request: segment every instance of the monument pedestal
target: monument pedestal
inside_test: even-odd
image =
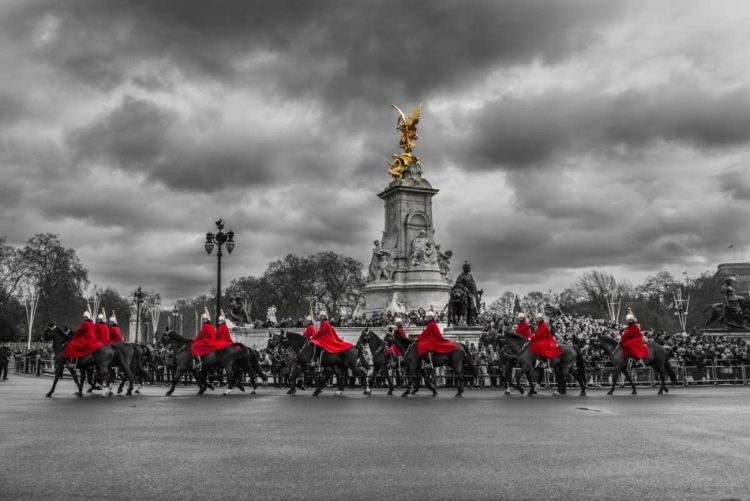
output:
[[[443,253],[435,243],[432,210],[432,197],[440,191],[433,188],[427,180],[423,179],[421,169],[413,163],[400,180],[391,182],[387,188],[377,195],[384,201],[385,227],[381,241],[377,241],[368,271],[368,282],[362,292],[365,304],[358,308],[357,313],[369,316],[376,312],[407,313],[414,310],[434,308],[437,313],[447,305],[451,286],[449,263],[450,251]]]

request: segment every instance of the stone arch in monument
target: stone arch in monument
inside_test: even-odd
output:
[[[424,212],[420,210],[414,210],[407,214],[405,228],[406,233],[404,242],[406,247],[404,250],[407,256],[407,258],[411,250],[410,246],[414,239],[414,238],[418,236],[421,230],[425,231],[428,238],[434,241],[433,236],[434,231],[432,228],[432,223],[428,215]]]

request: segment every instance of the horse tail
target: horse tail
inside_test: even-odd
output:
[[[713,310],[714,308],[714,304],[708,304],[704,309],[704,314],[707,315],[711,315],[711,313],[709,313],[709,309]]]
[[[575,343],[573,346],[576,352],[576,359],[577,371],[578,371],[582,381],[586,381],[587,380],[586,376],[586,372],[585,361],[582,354],[581,349]]]
[[[465,358],[467,361],[471,375],[478,378],[478,372],[474,363],[473,358],[470,351],[468,346],[464,343],[460,344],[463,349],[465,353]]]

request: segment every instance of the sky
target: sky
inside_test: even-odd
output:
[[[128,2],[11,0],[0,3],[0,235],[19,246],[37,232],[58,233],[64,245],[75,248],[95,284],[115,287],[125,294],[139,286],[160,291],[165,303],[207,292],[216,282],[216,257],[206,255],[202,242],[220,216],[236,234],[236,250],[223,259],[223,280],[262,273],[268,263],[290,253],[305,255],[331,250],[369,263],[373,242],[383,231],[383,204],[377,196],[390,182],[387,163],[399,149],[394,104],[408,111],[423,102],[416,149],[426,178],[440,191],[433,200],[435,241],[453,252],[453,275],[468,260],[488,300],[506,291],[563,290],[585,270],[600,268],[635,283],[661,270],[694,275],[733,260],[729,244],[750,254],[750,56],[750,2],[634,2],[568,1],[444,1]]]

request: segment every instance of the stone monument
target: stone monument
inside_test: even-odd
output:
[[[448,302],[452,279],[450,268],[451,251],[442,251],[435,241],[431,198],[439,192],[423,176],[419,158],[411,154],[417,139],[416,127],[421,113],[421,103],[415,110],[411,117],[407,118],[397,107],[393,106],[399,113],[397,127],[401,134],[400,147],[405,151],[398,155],[392,155],[393,160],[388,164],[392,182],[377,196],[384,201],[384,229],[381,239],[375,241],[365,286],[362,293],[364,299],[357,309],[357,314],[365,313],[368,317],[375,312],[404,313],[422,308],[426,310],[432,305],[440,312]]]

